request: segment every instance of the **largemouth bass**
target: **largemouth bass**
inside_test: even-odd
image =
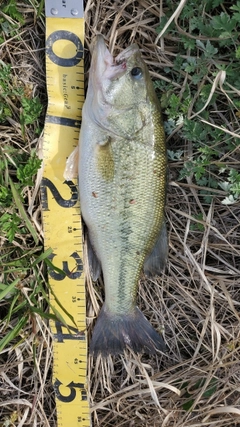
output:
[[[93,278],[97,278],[102,270],[105,287],[105,301],[99,315],[94,329],[89,351],[95,355],[119,354],[128,346],[136,352],[154,353],[165,348],[164,341],[136,306],[136,298],[139,279],[143,268],[147,275],[159,274],[165,262],[167,251],[167,238],[164,217],[164,210],[166,191],[166,171],[167,167],[165,139],[159,104],[145,63],[136,44],[130,46],[114,59],[106,47],[102,36],[98,35],[94,46],[90,71],[88,90],[82,113],[82,123],[79,150],[79,178],[80,200],[82,215],[88,230],[89,260]]]

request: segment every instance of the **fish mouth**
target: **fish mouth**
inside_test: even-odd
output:
[[[92,63],[91,67],[95,75],[102,79],[107,78],[105,79],[113,80],[119,78],[126,72],[127,68],[127,63],[129,59],[134,55],[138,53],[139,55],[139,47],[135,44],[131,45],[124,50],[115,58],[111,54],[105,44],[104,39],[102,35],[97,35],[95,39],[93,50],[92,59]]]
[[[120,64],[124,62],[125,62],[136,53],[139,53],[139,49],[137,45],[138,44],[132,44],[124,50],[115,58],[115,62],[116,64]]]

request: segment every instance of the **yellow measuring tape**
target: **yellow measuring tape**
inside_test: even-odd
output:
[[[67,158],[72,151],[77,146],[81,121],[81,112],[84,99],[84,64],[83,60],[84,30],[83,8],[82,0],[45,0],[46,16],[46,71],[48,98],[48,106],[45,124],[43,151],[44,161],[44,173],[41,189],[43,212],[43,219],[46,248],[52,248],[51,261],[59,269],[49,270],[49,283],[56,298],[50,297],[52,308],[57,310],[62,317],[62,321],[57,322],[51,321],[51,327],[53,334],[53,352],[54,356],[53,369],[53,380],[56,398],[58,427],[90,427],[89,405],[87,397],[86,372],[87,358],[85,292],[82,257],[83,259],[82,236],[77,183],[73,181],[64,181],[63,174]],[[72,322],[66,312],[74,318]]]

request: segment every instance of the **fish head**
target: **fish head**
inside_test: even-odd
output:
[[[137,44],[131,45],[120,53],[115,59],[108,50],[102,36],[98,35],[96,38],[93,50],[89,79],[89,84],[87,97],[89,114],[92,119],[101,127],[116,133],[121,136],[127,136],[131,137],[133,131],[139,130],[145,120],[144,113],[139,114],[139,108],[149,102],[155,95],[153,87],[147,67],[141,56],[141,53]]]

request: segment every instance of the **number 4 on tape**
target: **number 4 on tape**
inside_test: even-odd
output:
[[[44,173],[41,189],[45,242],[45,246],[53,249],[50,258],[56,269],[49,270],[49,283],[55,297],[50,296],[50,300],[53,311],[59,313],[59,320],[50,324],[53,334],[53,378],[56,400],[58,427],[90,427],[89,405],[87,397],[87,384],[86,376],[87,358],[85,292],[82,257],[83,257],[81,224],[77,182],[73,181],[64,181],[63,174],[68,156],[78,144],[79,132],[81,121],[82,106],[84,99],[84,65],[83,61],[84,25],[82,0],[45,0],[46,12],[46,70],[48,101],[48,106],[45,125],[43,149]]]

